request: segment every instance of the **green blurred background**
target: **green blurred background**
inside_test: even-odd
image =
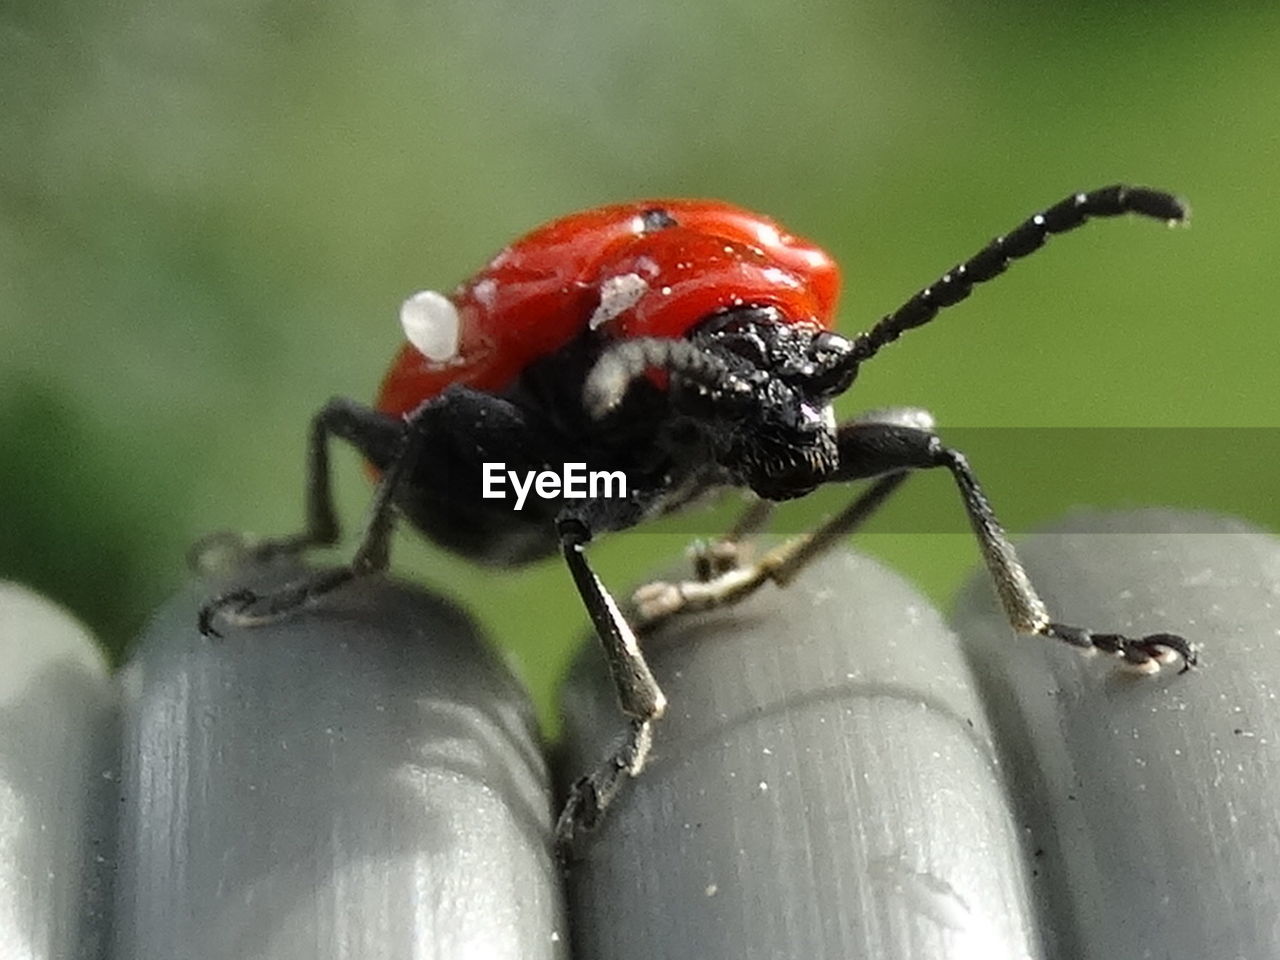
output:
[[[1130,221],[1085,228],[879,357],[843,402],[842,412],[897,402],[931,407],[945,426],[1273,428],[1187,431],[1186,455],[1171,469],[1136,443],[1121,463],[1081,464],[1051,439],[1005,457],[974,459],[1000,511],[1025,528],[1085,500],[1107,504],[1154,501],[1222,508],[1277,526],[1275,458],[1252,455],[1232,483],[1233,457],[1280,427],[1276,386],[1280,129],[1280,6],[1200,4],[857,2],[565,3],[127,0],[4,0],[0,17],[0,572],[62,599],[119,654],[152,609],[184,579],[183,550],[210,529],[288,532],[300,521],[303,435],[308,416],[331,394],[370,398],[398,341],[397,306],[408,291],[453,285],[519,232],[571,209],[642,195],[711,195],[759,209],[827,246],[847,267],[842,329],[855,333],[993,235],[1069,191],[1122,179],[1169,187],[1191,199],[1197,216],[1187,232]],[[511,574],[471,568],[403,535],[396,567],[462,599],[513,653],[544,707],[586,618],[556,562]],[[893,514],[861,542],[944,599],[976,559],[957,518],[947,532],[895,534]],[[620,534],[594,548],[601,574],[621,592],[677,554],[701,519],[661,533]],[[895,511],[961,515],[945,477],[918,479]],[[369,494],[354,456],[341,456],[338,484],[348,532],[359,524]],[[1199,455],[1196,438],[1212,437],[1213,455]]]

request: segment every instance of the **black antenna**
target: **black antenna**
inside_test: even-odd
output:
[[[852,358],[855,365],[872,356],[884,345],[894,341],[905,331],[928,323],[942,310],[967,298],[975,285],[998,277],[1015,260],[1025,257],[1039,249],[1050,236],[1073,230],[1092,218],[1109,217],[1132,213],[1174,224],[1186,222],[1190,209],[1172,194],[1150,188],[1113,185],[1086,193],[1076,193],[1028,219],[1007,234],[996,238],[978,253],[917,293],[897,310],[881,319],[872,330],[855,338]]]

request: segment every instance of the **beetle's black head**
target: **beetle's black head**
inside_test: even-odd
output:
[[[814,324],[788,322],[775,307],[742,307],[712,315],[693,329],[686,340],[650,338],[616,342],[602,353],[588,376],[583,399],[590,414],[599,419],[619,405],[631,385],[653,369],[665,372],[667,408],[682,429],[697,431],[719,467],[740,484],[769,499],[782,500],[804,495],[823,482],[837,466],[834,417],[830,402],[851,385],[858,366],[851,341]],[[655,424],[656,433],[669,424]]]
[[[761,496],[771,499],[787,499],[803,495],[818,485],[837,467],[834,416],[830,402],[850,386],[856,371],[850,340],[814,325],[790,323],[773,307],[743,307],[712,316],[693,330],[689,342],[729,371],[723,385],[690,383],[673,377],[673,400],[679,405],[696,410],[711,432],[720,463]]]
[[[789,323],[775,307],[742,307],[715,314],[696,326],[690,335],[691,342],[710,353],[724,359],[744,362],[753,370],[789,387],[799,395],[824,405],[849,388],[856,373],[856,364],[852,363],[853,345],[847,338],[810,323]]]

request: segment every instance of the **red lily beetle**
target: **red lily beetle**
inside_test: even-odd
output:
[[[831,402],[851,386],[860,366],[908,329],[921,326],[1048,240],[1093,218],[1132,213],[1168,222],[1185,221],[1188,210],[1170,194],[1146,188],[1113,186],[1071,195],[994,240],[861,334],[849,339],[833,331],[840,272],[829,255],[765,217],[715,200],[655,200],[603,207],[556,220],[515,241],[451,294],[424,291],[407,298],[400,313],[406,337],[373,407],[334,398],[315,416],[310,430],[306,528],[300,535],[255,546],[258,557],[337,542],[338,528],[328,480],[328,439],[341,437],[362,452],[378,479],[371,519],[350,564],[261,596],[241,588],[211,599],[201,612],[201,629],[212,634],[217,617],[245,625],[283,615],[352,579],[385,569],[396,513],[437,543],[476,561],[512,566],[561,551],[606,651],[628,732],[612,755],[574,784],[556,830],[562,845],[597,821],[626,778],[640,774],[666,701],[616,603],[589,566],[583,548],[594,537],[668,513],[717,488],[748,488],[764,503],[801,496],[824,484],[866,479],[872,482],[850,506],[811,535],[790,540],[751,564],[738,564],[728,549],[686,583],[650,585],[636,593],[636,626],[652,624],[679,612],[732,603],[769,581],[785,583],[819,551],[855,528],[914,470],[945,468],[954,478],[1009,622],[1015,630],[1113,654],[1139,670],[1154,671],[1163,663],[1195,664],[1195,649],[1181,636],[1164,633],[1135,638],[1056,623],[1035,591],[963,454],[943,443],[926,412],[902,407],[836,423]],[[519,499],[494,495],[496,463],[516,479],[562,466],[564,478]],[[574,468],[623,479],[605,492],[572,486]],[[738,530],[759,526],[766,512],[756,505]]]

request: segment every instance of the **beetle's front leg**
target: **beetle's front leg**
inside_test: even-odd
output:
[[[1183,672],[1196,664],[1196,649],[1185,638],[1167,632],[1135,638],[1066,624],[1053,620],[1017,556],[1015,550],[963,454],[945,444],[934,431],[903,424],[855,422],[842,426],[837,433],[840,463],[835,480],[848,480],[906,470],[946,468],[954,479],[999,600],[1010,626],[1018,633],[1053,638],[1085,651],[1097,650],[1120,657],[1132,668],[1151,674],[1163,665],[1181,661]]]

